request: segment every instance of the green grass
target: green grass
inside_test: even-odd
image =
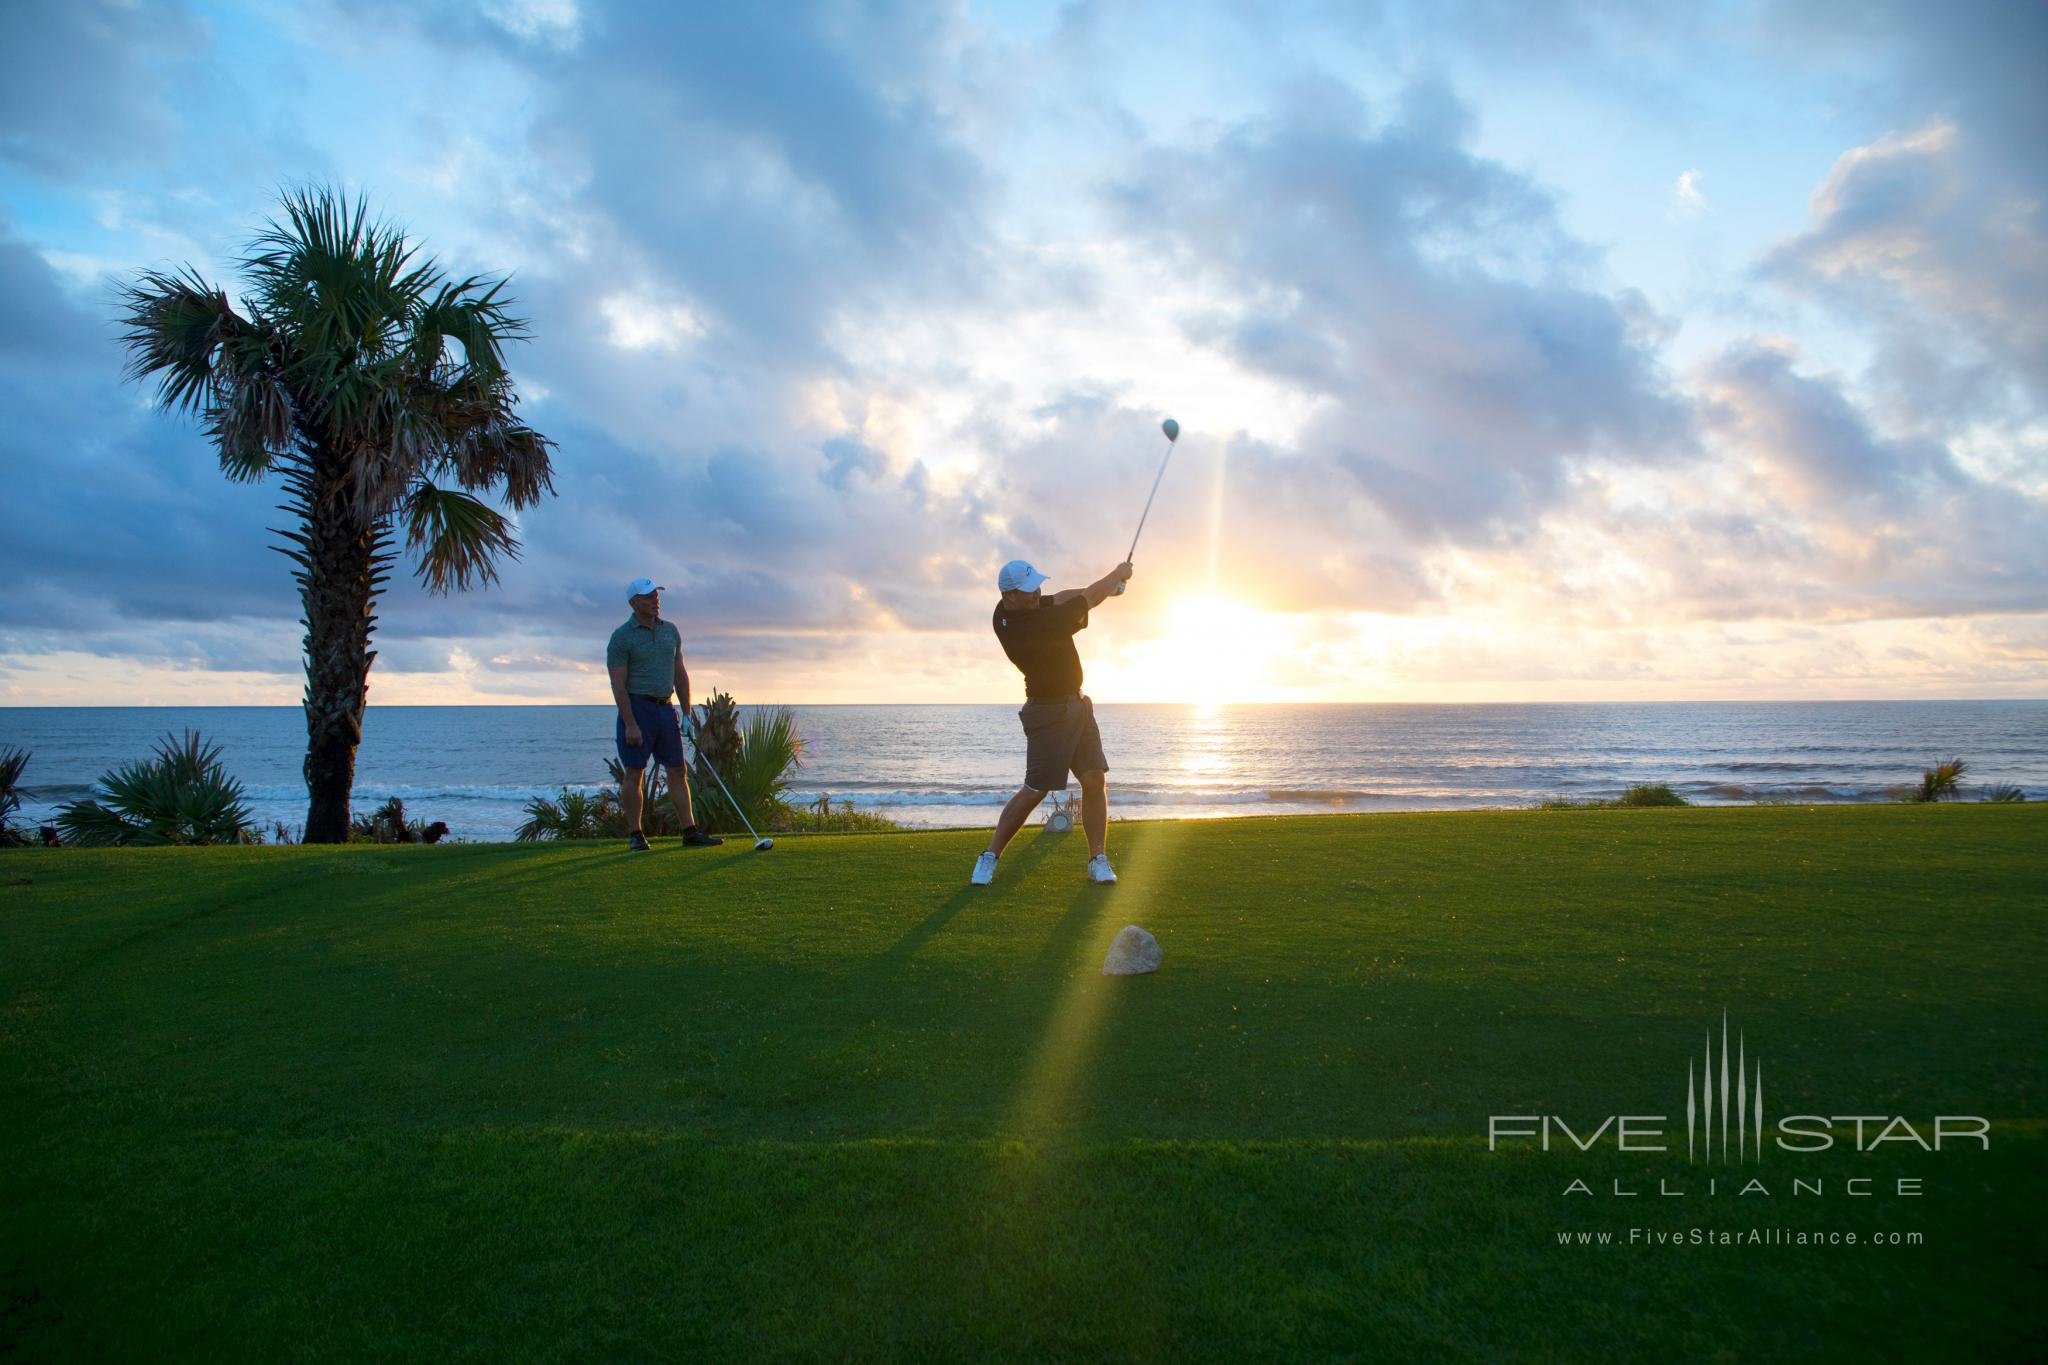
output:
[[[1119,887],[1085,886],[1079,836],[1024,835],[987,891],[963,886],[979,834],[784,838],[773,852],[624,854],[616,845],[7,852],[0,875],[0,1353],[40,1358],[906,1358],[1987,1359],[2039,1355],[2048,1153],[2044,1076],[2048,806],[1521,811],[1116,826]],[[1765,1154],[1772,1199],[1563,1197],[1566,1182],[1701,1182],[1684,1157],[1486,1150],[1488,1114],[1681,1113],[1685,1068],[1724,1009],[1762,1064],[1770,1107],[1828,1114],[1981,1114],[1998,1121],[1991,1151]],[[1558,1232],[1635,1226],[1920,1232],[1924,1245],[1661,1249],[1557,1245]],[[1130,921],[1159,935],[1166,968],[1150,978],[1101,978],[1106,942]],[[1847,1176],[1924,1178],[1922,1198],[1847,1198]],[[1824,1198],[1789,1198],[1791,1176],[1826,1180]]]

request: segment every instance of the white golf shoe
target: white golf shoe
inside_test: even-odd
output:
[[[1090,881],[1097,884],[1115,884],[1118,879],[1105,853],[1093,855],[1088,861],[1087,870]]]
[[[994,852],[984,851],[979,855],[970,877],[970,885],[983,886],[991,883],[998,864],[998,857]]]

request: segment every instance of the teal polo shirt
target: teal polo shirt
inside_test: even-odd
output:
[[[626,688],[629,693],[652,697],[668,697],[674,690],[676,668],[681,646],[679,629],[668,620],[658,620],[652,628],[641,625],[637,618],[630,618],[610,636],[606,653],[607,669],[622,667],[626,668]]]

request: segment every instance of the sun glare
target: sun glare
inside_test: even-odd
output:
[[[1102,695],[1124,701],[1158,701],[1215,704],[1236,701],[1279,700],[1275,675],[1290,646],[1291,629],[1286,618],[1233,599],[1204,595],[1179,599],[1162,615],[1158,634],[1135,642],[1099,669],[1091,667],[1091,677],[1102,676]]]

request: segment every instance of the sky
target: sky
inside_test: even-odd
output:
[[[275,539],[277,486],[227,482],[199,427],[123,379],[113,291],[134,270],[189,264],[235,293],[237,262],[286,189],[320,184],[361,196],[453,274],[506,274],[534,335],[510,355],[525,420],[554,440],[558,495],[518,517],[523,553],[491,590],[433,597],[400,572],[379,612],[372,704],[608,703],[602,648],[637,575],[662,582],[699,694],[720,686],[747,702],[988,702],[1022,693],[989,630],[998,567],[1018,556],[1079,587],[1122,558],[1175,416],[1183,430],[1124,596],[1097,609],[1079,643],[1097,701],[1445,701],[2048,696],[2048,11],[2036,3],[1303,3],[601,3],[597,0],[320,0],[291,4],[11,0],[0,20],[11,68],[0,99],[0,704],[295,704],[302,688],[298,601]]]

